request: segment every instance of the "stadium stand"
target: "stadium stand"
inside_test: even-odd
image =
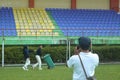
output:
[[[12,12],[12,8],[2,7],[0,10],[0,36],[4,35],[5,36],[17,36],[15,23],[14,20],[14,16]]]
[[[65,36],[120,36],[120,15],[118,15],[115,11],[111,10],[104,10],[88,9],[72,9],[74,10],[70,9],[48,9],[50,8],[46,9],[46,11],[49,11],[62,31],[63,32]]]
[[[15,9],[14,7],[13,12],[14,10],[14,15],[15,19],[16,27],[18,35],[19,36],[58,36],[59,34],[59,32],[53,30],[56,29],[57,29],[53,24],[49,17],[44,9],[37,9],[31,8]]]
[[[94,44],[107,44],[105,43],[112,44],[120,44],[119,39],[120,41],[120,15],[116,13],[116,12],[112,10],[108,10],[88,9],[70,9],[50,8],[43,9],[37,8],[21,8],[1,7],[0,10],[0,39],[1,37],[0,43],[2,43],[3,36],[6,39],[5,44],[41,44],[39,43],[46,44],[60,44],[61,39],[65,40],[69,38],[71,39],[75,39],[75,45],[77,42],[77,38],[80,36],[87,36],[92,38]],[[57,42],[54,42],[54,39],[57,39]]]

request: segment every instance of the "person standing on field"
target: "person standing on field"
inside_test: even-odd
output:
[[[23,48],[23,52],[25,60],[25,63],[23,67],[22,66],[23,70],[28,70],[28,65],[30,65],[30,59],[29,54],[29,50],[27,45],[26,44]]]
[[[67,62],[67,66],[70,68],[73,67],[73,79],[71,80],[87,80],[85,74],[84,70],[83,69],[82,64],[81,64],[79,56],[80,56],[85,69],[86,73],[88,77],[94,76],[95,72],[96,65],[97,67],[99,63],[99,57],[97,54],[93,54],[93,53],[89,51],[91,50],[89,50],[91,46],[91,40],[89,38],[85,37],[81,37],[77,40],[79,41],[79,45],[80,53],[79,51],[78,55],[75,55],[71,56]]]
[[[40,45],[36,52],[35,59],[36,57],[37,63],[33,65],[32,64],[33,70],[37,65],[40,71],[41,70],[42,70],[41,64],[42,66],[41,57],[41,53],[42,55],[41,48],[42,50],[42,45]]]

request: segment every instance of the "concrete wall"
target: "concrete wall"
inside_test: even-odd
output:
[[[71,0],[35,0],[35,8],[70,8],[71,6]],[[109,9],[109,0],[76,0],[77,2],[77,8],[79,9],[80,8],[95,9]],[[2,6],[15,7],[24,8],[28,7],[28,0],[0,0],[0,8]]]
[[[4,6],[7,7],[5,6],[10,7],[15,7],[24,8],[28,7],[28,0],[0,0],[0,7],[3,6]]]
[[[35,7],[38,8],[70,8],[70,6],[71,0],[35,0]]]
[[[77,8],[81,8],[94,9],[109,9],[109,0],[77,0]]]

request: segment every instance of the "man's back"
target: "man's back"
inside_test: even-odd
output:
[[[98,55],[96,54],[92,54],[91,52],[85,53],[84,52],[80,52],[80,54],[79,54],[82,60],[84,66],[87,73],[87,76],[93,76],[95,71],[94,71],[96,66],[98,65],[99,61]],[[73,76],[73,80],[86,80],[85,74],[82,67],[81,62],[80,64],[80,60],[78,56],[79,55],[73,55],[67,62],[68,67],[72,67],[73,65],[74,71]]]

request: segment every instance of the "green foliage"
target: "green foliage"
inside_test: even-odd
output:
[[[43,48],[43,53],[42,51],[43,55],[48,54],[50,54],[54,62],[64,62],[65,60],[66,55],[65,57],[66,53],[66,47],[64,46],[45,46],[47,47]]]
[[[93,52],[98,54],[100,58],[100,61],[103,62],[116,61],[120,61],[120,55],[119,50],[120,52],[120,46],[109,46],[105,45],[107,46],[97,46],[95,47],[94,45],[93,50]]]
[[[100,62],[104,62],[115,61],[120,61],[120,46],[116,46],[104,45],[101,46],[99,45],[95,46],[93,46],[93,52],[98,54],[100,58]],[[67,47],[64,45],[59,46],[61,45],[51,45],[49,46],[44,46],[42,50],[42,56],[47,55],[45,54],[50,54],[50,55],[54,62],[65,62],[66,60],[66,53]],[[23,50],[22,52],[23,46],[5,46],[5,56],[4,54],[5,58],[5,63],[18,63],[16,64],[20,63],[24,63],[25,59],[24,61]],[[31,46],[30,44],[29,49],[33,51],[33,52],[30,53],[30,58],[32,63],[35,62],[36,62],[35,57],[35,51],[37,50],[38,46]],[[70,51],[73,56],[74,47],[76,46],[72,45],[70,49],[72,51]],[[1,60],[2,54],[2,47],[0,47],[0,53],[1,51],[0,58],[0,63],[2,59]]]

